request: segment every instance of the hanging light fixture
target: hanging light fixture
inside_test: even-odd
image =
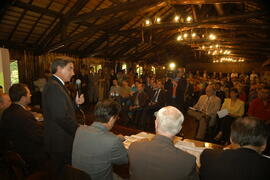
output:
[[[159,17],[156,18],[156,23],[159,24],[160,24],[161,20],[161,18]]]
[[[179,41],[183,40],[183,39],[182,35],[178,35],[177,37],[177,41]]]
[[[174,20],[174,22],[179,22],[180,18],[180,16],[179,15],[175,15]]]
[[[192,17],[190,16],[189,15],[186,19],[186,20],[188,23],[192,22]]]
[[[148,26],[152,25],[151,24],[151,20],[150,19],[146,19],[145,21],[145,25]]]

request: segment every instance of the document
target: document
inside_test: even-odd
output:
[[[217,112],[219,118],[222,118],[228,115],[229,114],[227,109],[224,109]]]
[[[197,109],[192,107],[189,107],[189,109],[196,111],[200,112],[198,111],[201,111]]]

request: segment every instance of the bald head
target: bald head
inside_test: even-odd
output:
[[[171,136],[173,136],[180,132],[184,118],[183,114],[176,108],[172,106],[166,106],[168,107],[164,107],[159,110],[156,115],[156,130],[157,134],[167,134]]]

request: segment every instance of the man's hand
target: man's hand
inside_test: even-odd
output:
[[[79,98],[78,94],[77,92],[75,99],[76,104],[79,105],[80,105],[84,103],[84,96],[82,93]]]

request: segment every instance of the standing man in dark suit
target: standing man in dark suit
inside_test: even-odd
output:
[[[196,172],[196,161],[195,157],[179,149],[174,146],[173,141],[174,136],[180,132],[184,118],[183,114],[176,108],[171,106],[168,106],[161,109],[157,112],[155,124],[156,131],[156,135],[151,141],[143,142],[136,142],[131,144],[128,151],[130,164],[130,180],[164,180],[166,179],[171,180],[198,180],[198,176]]]
[[[75,115],[75,104],[69,95],[69,93],[65,86],[65,83],[70,81],[70,80],[74,74],[74,66],[73,62],[69,59],[64,57],[60,57],[55,59],[52,63],[51,67],[51,71],[53,75],[48,81],[44,88],[42,96],[43,108],[45,127],[45,144],[46,150],[49,154],[52,165],[56,173],[60,169],[67,164],[71,164],[71,156],[73,140],[75,135],[76,130],[78,126]],[[77,93],[75,101],[77,105],[81,104],[85,101],[83,95],[79,96]]]
[[[203,151],[200,158],[201,162],[200,174],[201,180],[217,180],[215,179],[224,180],[270,180],[270,173],[269,169],[270,165],[270,159],[260,154],[265,150],[268,134],[267,129],[263,121],[253,117],[245,117],[237,120],[232,124],[231,129],[231,140],[232,144],[236,144],[240,147],[238,149],[218,150],[207,149]]]
[[[33,114],[27,109],[27,105],[31,102],[31,94],[29,89],[26,85],[19,83],[21,84],[15,84],[10,87],[9,93],[12,103],[4,112],[3,114],[1,128],[0,132],[4,137],[4,143],[1,142],[1,146],[6,146],[7,149],[11,149],[15,151],[21,155],[23,159],[27,162],[31,169],[40,168],[44,162],[46,158],[46,156],[43,150],[44,144],[43,133],[43,129],[38,125],[36,120]]]

